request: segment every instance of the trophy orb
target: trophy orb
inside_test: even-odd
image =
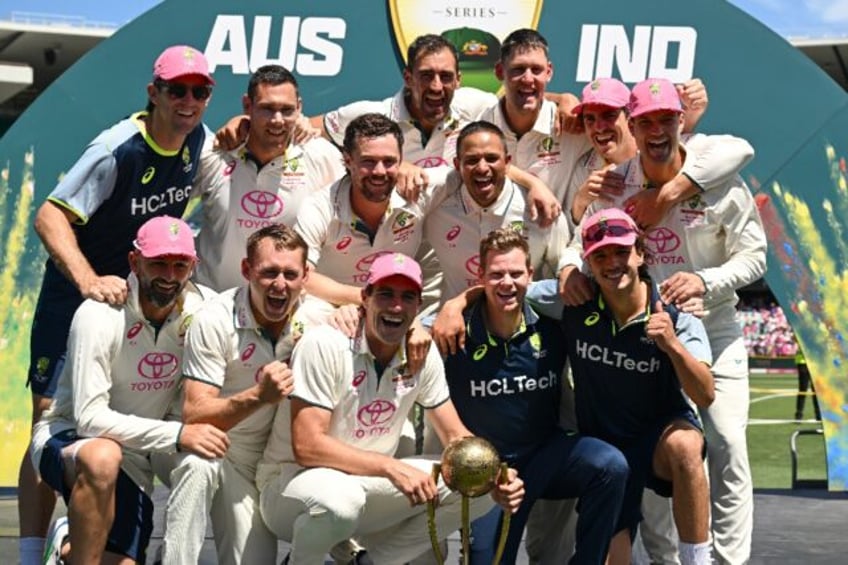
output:
[[[444,480],[448,487],[468,497],[478,497],[489,492],[494,485],[499,469],[500,461],[497,451],[491,443],[484,439],[477,437],[467,437],[453,442],[444,450],[441,461],[441,469]]]

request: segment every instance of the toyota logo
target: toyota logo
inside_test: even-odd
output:
[[[679,248],[681,243],[680,239],[674,232],[669,229],[664,227],[660,227],[650,231],[646,234],[645,241],[646,246],[652,254],[663,254],[672,252]]]
[[[468,259],[465,264],[468,273],[472,274],[474,277],[478,277],[480,273],[480,256],[476,254]]]
[[[176,355],[164,352],[152,352],[145,355],[139,362],[137,368],[138,374],[143,377],[149,379],[158,380],[172,377],[177,371],[179,363]]]
[[[249,192],[242,197],[241,202],[242,209],[248,214],[254,217],[264,219],[274,218],[282,213],[283,209],[283,202],[278,196],[272,193],[258,190]]]
[[[442,158],[438,156],[430,156],[417,160],[414,164],[417,166],[424,168],[431,168],[448,165],[448,162]]]
[[[381,399],[377,399],[359,409],[357,416],[358,420],[363,426],[370,427],[381,425],[389,422],[392,418],[396,410],[394,404],[389,401]]]

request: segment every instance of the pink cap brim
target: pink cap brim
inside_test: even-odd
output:
[[[614,245],[625,246],[629,247],[634,245],[638,236],[635,232],[631,232],[624,235],[615,237],[603,237],[600,241],[594,242],[589,248],[584,249],[583,256],[584,259],[596,250],[602,247]]]

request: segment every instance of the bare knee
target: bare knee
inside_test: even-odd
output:
[[[85,442],[76,452],[75,458],[71,452],[66,452],[66,457],[74,457],[67,467],[74,470],[76,482],[82,482],[99,492],[113,489],[119,473],[122,460],[122,452],[119,444],[109,439],[97,438]],[[74,446],[72,445],[67,448],[73,450]]]
[[[657,447],[654,459],[654,467],[657,475],[667,480],[672,480],[676,477],[690,477],[704,472],[702,455],[703,449],[703,436],[698,429],[672,429],[663,435]]]

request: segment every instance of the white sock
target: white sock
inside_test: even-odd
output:
[[[679,553],[681,565],[709,565],[712,563],[711,556],[711,544],[709,541],[696,544],[688,543],[680,541],[679,546]]]
[[[41,565],[43,554],[45,543],[45,538],[41,537],[24,537],[19,539],[19,553],[21,565]]]

